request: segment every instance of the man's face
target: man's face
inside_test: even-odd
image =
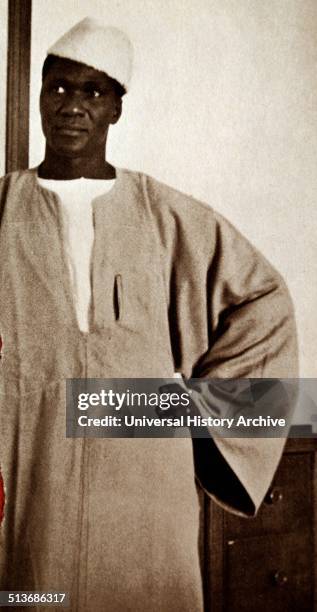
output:
[[[58,58],[53,63],[43,81],[40,99],[40,107],[43,131],[49,148],[58,154],[70,157],[93,157],[103,151],[105,147],[109,125],[117,122],[121,113],[121,99],[116,92],[112,81],[105,73],[67,59]]]

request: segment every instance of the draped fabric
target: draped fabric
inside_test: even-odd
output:
[[[1,530],[0,589],[69,591],[72,610],[83,612],[107,611],[116,612],[201,612],[202,592],[198,553],[199,506],[195,486],[195,462],[201,460],[190,439],[65,439],[65,378],[172,377],[175,369],[188,377],[296,377],[296,342],[292,306],[283,279],[246,239],[211,208],[144,175],[119,169],[114,189],[92,201],[95,234],[92,258],[92,298],[90,331],[83,333],[78,326],[63,242],[63,224],[56,195],[38,185],[35,169],[6,176],[1,182],[0,277],[0,332],[3,342],[0,372],[0,461],[6,488],[5,518]],[[205,488],[220,502],[233,511],[254,515],[265,494],[282,453],[282,440],[217,440],[200,446],[204,453]]]

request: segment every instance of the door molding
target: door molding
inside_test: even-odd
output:
[[[6,172],[11,172],[18,169],[24,169],[28,167],[29,157],[29,108],[30,86],[30,62],[31,40],[31,20],[32,0],[8,0],[8,39],[7,74],[7,97],[6,120]]]

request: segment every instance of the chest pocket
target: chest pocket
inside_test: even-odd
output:
[[[163,308],[167,310],[164,306],[164,292],[162,291],[161,282],[157,275],[142,271],[134,270],[115,274],[113,281],[112,305],[115,322],[123,326],[127,326],[138,331],[142,325],[142,328],[156,324],[158,311]]]
[[[113,296],[113,308],[114,316],[116,321],[120,321],[123,315],[124,304],[123,301],[123,296],[122,275],[120,274],[116,274],[114,279]]]

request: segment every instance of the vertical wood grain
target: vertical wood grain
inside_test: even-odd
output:
[[[6,131],[6,173],[19,169],[28,168],[29,130],[29,105],[30,71],[31,27],[31,0],[9,0],[8,5],[8,51],[7,74],[7,108]]]
[[[314,574],[314,610],[317,610],[317,441],[315,438],[315,449],[312,454],[313,468],[313,480],[312,484],[313,494],[313,506],[314,508],[313,525],[314,559],[313,558]]]
[[[205,543],[204,566],[204,592],[205,608],[206,612],[222,612],[224,609],[225,591],[226,587],[225,583],[224,560],[224,511],[206,495],[205,500]]]

